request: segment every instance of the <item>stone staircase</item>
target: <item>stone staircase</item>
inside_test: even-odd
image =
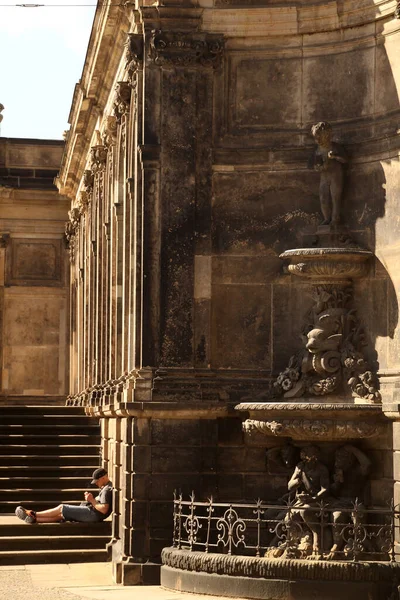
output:
[[[94,524],[73,523],[28,525],[17,519],[13,514],[17,504],[39,511],[62,503],[79,504],[83,499],[83,492],[89,488],[92,472],[100,464],[100,429],[97,420],[86,416],[81,408],[58,406],[0,406],[0,565],[107,561],[106,545],[111,535],[111,521]]]

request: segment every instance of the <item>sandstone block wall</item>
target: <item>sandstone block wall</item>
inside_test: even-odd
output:
[[[64,142],[0,138],[0,233],[1,237],[0,260],[0,342],[1,378],[0,397],[33,396],[65,397],[67,390],[67,361],[69,295],[64,236],[64,225],[68,210],[67,201],[58,195],[53,181],[58,172]]]

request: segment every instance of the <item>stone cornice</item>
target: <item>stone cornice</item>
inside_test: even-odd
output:
[[[69,118],[71,126],[57,184],[60,192],[73,199],[76,195],[81,178],[86,164],[91,142],[99,117],[102,117],[110,94],[113,88],[115,75],[124,53],[126,40],[126,31],[131,27],[128,12],[119,5],[107,4],[97,8],[82,75],[80,82],[76,85]]]
[[[303,6],[293,3],[260,6],[251,0],[216,0],[215,3],[220,5],[213,8],[205,8],[202,17],[202,30],[212,33],[221,33],[228,37],[256,37],[297,35],[332,31],[355,27],[387,18],[394,20],[394,26],[397,30],[400,22],[394,19],[396,0],[381,0],[372,4],[369,0],[353,0],[317,2]]]
[[[199,404],[193,404],[183,401],[181,402],[145,402],[121,403],[113,405],[98,407],[85,407],[86,414],[93,416],[105,418],[126,417],[164,419],[204,419],[209,420],[226,417],[233,414],[229,404],[224,403],[206,402]]]

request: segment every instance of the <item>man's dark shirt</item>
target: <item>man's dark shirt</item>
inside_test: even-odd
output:
[[[105,514],[101,513],[102,515],[102,520],[106,519],[112,512],[113,490],[112,482],[110,480],[106,485],[102,487],[99,494],[95,499],[97,503],[104,504],[108,504],[108,509]],[[96,512],[101,512],[97,511],[95,508]]]

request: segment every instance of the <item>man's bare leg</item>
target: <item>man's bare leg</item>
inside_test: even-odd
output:
[[[59,505],[56,507],[48,510],[36,512],[36,523],[48,523],[59,522],[63,520],[62,509],[62,505]]]

